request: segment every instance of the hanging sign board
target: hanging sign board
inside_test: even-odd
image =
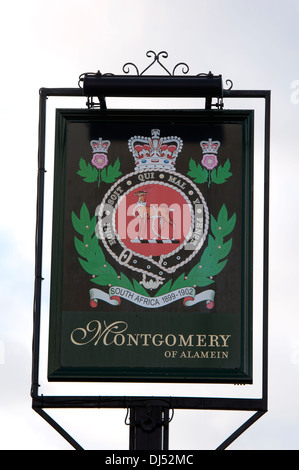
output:
[[[189,111],[57,110],[54,189],[53,230],[48,379],[54,380],[240,383],[252,383],[252,285],[253,111],[243,110]]]

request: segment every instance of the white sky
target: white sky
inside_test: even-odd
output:
[[[1,62],[1,96],[0,100],[1,152],[0,192],[1,196],[0,243],[0,280],[0,449],[70,449],[70,445],[31,409],[30,389],[31,371],[32,311],[34,273],[34,245],[38,130],[38,91],[40,87],[76,87],[80,73],[97,71],[121,74],[123,64],[129,61],[136,63],[142,71],[149,63],[145,55],[148,50],[167,51],[169,56],[165,64],[170,69],[181,60],[189,65],[191,74],[211,71],[233,81],[235,89],[272,89],[270,268],[269,393],[269,412],[232,444],[229,449],[298,449],[299,413],[297,404],[299,360],[299,324],[296,292],[297,286],[298,176],[299,172],[297,134],[299,115],[299,93],[291,86],[299,86],[298,52],[299,42],[298,22],[299,8],[298,0],[184,0],[53,0],[49,3],[42,0],[16,0],[2,4],[0,18]],[[239,412],[176,411],[170,427],[170,449],[214,449],[251,415]],[[128,449],[128,430],[124,423],[126,410],[57,411],[49,413],[86,449]],[[115,395],[115,386],[94,384],[48,385],[44,379],[46,373],[45,369],[41,373],[41,393]],[[219,394],[223,396],[244,396],[258,393],[258,388],[186,386],[176,387],[177,393]],[[148,394],[148,387],[118,385],[116,395]],[[168,387],[156,387],[152,394],[162,395]],[[43,337],[42,354],[46,356],[47,336]],[[54,100],[49,105],[50,112],[61,103]],[[48,273],[48,258],[45,254],[45,278]],[[51,171],[46,186],[51,187]],[[46,311],[47,294],[45,290],[44,306]],[[52,157],[50,150],[47,156],[49,163]],[[257,163],[257,179],[261,166]],[[240,104],[245,107],[253,107],[247,103]],[[261,137],[257,132],[257,146]],[[44,313],[44,327],[48,321]],[[50,149],[52,136],[48,136]],[[232,103],[225,103],[227,109]]]

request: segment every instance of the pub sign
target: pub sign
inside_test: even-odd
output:
[[[253,110],[186,111],[180,110],[89,110],[57,109],[56,114],[56,138],[55,159],[48,375],[49,380],[81,381],[252,383],[252,292]]]

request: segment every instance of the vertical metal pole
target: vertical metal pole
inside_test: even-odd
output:
[[[206,97],[205,100],[205,108],[206,110],[210,110],[212,106],[212,98],[210,97]]]
[[[169,408],[163,408],[164,412],[164,416],[163,435],[163,445],[162,450],[168,450],[169,448],[169,421],[170,423],[169,414]]]
[[[44,202],[44,185],[45,163],[45,137],[46,115],[46,103],[47,95],[40,90],[39,115],[39,137],[38,160],[37,194],[36,223],[35,254],[35,277],[33,315],[33,337],[32,348],[33,352],[32,359],[32,378],[31,395],[36,396],[38,392],[39,360],[40,338],[40,312],[41,302],[42,276],[42,260],[43,238],[43,224]]]
[[[155,406],[148,406],[146,407],[136,407],[130,409],[130,450],[168,450],[169,436],[169,409],[167,408]]]
[[[269,299],[268,301],[269,269],[269,217],[270,211],[269,207],[270,177],[270,130],[271,124],[270,120],[271,110],[271,92],[267,91],[265,94],[265,122],[264,165],[264,267],[263,290],[264,294],[263,299],[263,383],[262,387],[263,389],[262,396],[263,394],[264,409],[267,410],[268,404],[268,307]]]

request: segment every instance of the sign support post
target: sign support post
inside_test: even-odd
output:
[[[146,407],[135,407],[130,409],[130,450],[168,450],[169,438],[168,440],[169,413],[169,409],[165,407],[153,406],[153,407],[148,404]]]

